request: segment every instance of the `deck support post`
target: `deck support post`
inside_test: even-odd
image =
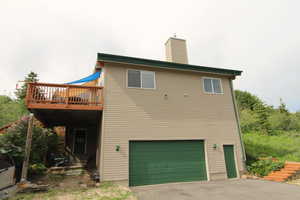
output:
[[[27,134],[25,150],[25,156],[23,161],[22,170],[21,178],[21,182],[27,182],[27,177],[28,167],[30,155],[32,139],[32,135],[33,119],[33,115],[34,114],[30,113],[28,121],[28,125]]]

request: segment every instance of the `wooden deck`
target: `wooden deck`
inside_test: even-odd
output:
[[[26,104],[29,109],[52,109],[85,110],[103,110],[103,87],[93,86],[70,85],[62,84],[37,83],[28,83],[27,93],[26,98]]]

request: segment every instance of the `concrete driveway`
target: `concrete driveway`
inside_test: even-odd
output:
[[[300,200],[300,186],[266,181],[254,180],[249,180],[241,179],[239,180],[213,181],[207,182],[179,183],[164,184],[160,185],[143,186],[135,187],[131,188],[136,194],[139,200],[201,200],[268,200],[266,199],[275,200],[281,200],[285,199],[292,200]]]

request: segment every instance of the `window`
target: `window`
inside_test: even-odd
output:
[[[127,86],[130,88],[140,88],[151,89],[155,89],[155,72],[148,71],[136,70],[129,69],[127,73]]]
[[[140,71],[136,70],[128,70],[128,87],[133,87],[140,88],[141,86],[141,75]]]
[[[215,78],[203,78],[204,90],[206,93],[217,94],[222,94],[223,92],[221,83],[221,79]]]

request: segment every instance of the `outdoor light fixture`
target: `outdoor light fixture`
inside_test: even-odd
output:
[[[164,94],[164,99],[167,100],[168,98],[168,94]]]
[[[216,149],[217,148],[217,144],[213,144],[213,148]]]
[[[117,152],[120,151],[120,145],[116,145],[116,148],[115,149]]]

